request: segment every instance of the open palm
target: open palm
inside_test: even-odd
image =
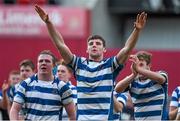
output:
[[[36,11],[44,22],[48,22],[49,20],[48,14],[39,6],[37,5],[35,5],[35,9]]]
[[[134,27],[138,29],[141,29],[145,26],[147,18],[147,13],[143,12],[139,14],[138,13],[136,20],[135,24],[134,22]]]

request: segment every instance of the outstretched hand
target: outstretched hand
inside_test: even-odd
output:
[[[139,14],[138,14],[136,18],[136,21],[134,22],[134,26],[136,29],[140,29],[144,28],[144,27],[146,23],[147,17],[147,13],[143,12]]]
[[[35,4],[35,9],[37,13],[38,13],[40,17],[45,23],[49,22],[49,16],[48,15],[40,6],[36,5]]]
[[[10,86],[6,80],[4,80],[2,87],[2,92],[6,92],[9,88]]]

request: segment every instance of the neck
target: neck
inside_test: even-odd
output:
[[[103,60],[103,56],[97,57],[96,58],[94,57],[89,56],[89,60],[96,61],[94,62],[99,62]]]
[[[147,77],[139,77],[140,82],[141,81],[143,81],[147,80]]]
[[[38,74],[38,79],[44,81],[50,81],[54,80],[54,78],[53,74],[49,75],[45,74]]]

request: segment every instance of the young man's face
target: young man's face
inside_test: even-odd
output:
[[[9,81],[10,85],[14,85],[20,82],[21,79],[20,74],[13,74],[9,75]]]
[[[41,54],[40,56],[39,54],[37,66],[38,68],[38,73],[41,74],[49,74],[47,75],[52,74],[53,65],[52,56],[47,54]]]
[[[150,64],[147,65],[147,63],[144,59],[140,58],[139,57],[139,62],[138,66],[145,69],[150,70]],[[143,75],[139,75],[139,77],[145,77]]]
[[[102,56],[103,56],[103,55],[106,50],[104,46],[103,47],[103,42],[99,39],[95,39],[91,40],[88,42],[87,53],[89,53],[89,56],[92,58],[98,58]]]
[[[21,66],[20,69],[20,73],[22,80],[23,80],[30,77],[34,74],[34,72],[30,66]]]
[[[62,65],[59,65],[57,68],[57,75],[59,79],[65,82],[65,83],[69,81],[71,77],[71,73],[69,71],[66,66]]]

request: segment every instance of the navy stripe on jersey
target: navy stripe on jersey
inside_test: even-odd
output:
[[[159,89],[153,92],[148,93],[138,94],[131,92],[132,96],[133,97],[137,99],[142,99],[152,97],[157,95],[158,94],[163,94],[164,93],[162,89]]]
[[[156,84],[157,84],[157,82],[151,81],[146,84],[140,84],[136,82],[132,83],[132,87],[138,87],[139,89],[143,88],[141,89],[146,88],[147,88],[151,87]]]
[[[102,92],[111,91],[112,90],[112,86],[100,86],[92,88],[90,87],[77,87],[77,91],[80,92]]]
[[[147,102],[139,103],[135,103],[134,106],[139,107],[146,106],[157,105],[161,105],[162,104],[164,100],[162,99],[158,99],[160,100],[154,100]]]
[[[78,103],[81,104],[91,104],[95,103],[93,104],[100,103],[110,103],[110,99],[108,98],[92,98],[88,100],[85,98],[78,98]]]
[[[161,110],[157,111],[153,111],[143,112],[135,112],[135,117],[144,117],[153,116],[157,116],[161,115]]]
[[[26,98],[27,103],[34,103],[44,105],[55,105],[59,104],[60,105],[61,104],[60,100],[55,100],[45,99],[41,99],[37,97],[28,97],[30,98]]]
[[[109,111],[108,109],[90,109],[88,110],[78,110],[78,113],[81,115],[102,115],[102,114],[106,115]]]
[[[79,82],[80,81],[91,83],[98,82],[105,79],[107,80],[112,79],[112,74],[104,74],[106,75],[102,75],[95,77],[86,77],[78,75],[76,76]]]
[[[47,116],[59,115],[59,110],[50,111],[44,110],[46,111],[42,111],[33,109],[28,109],[28,112],[27,113],[33,114],[38,116],[42,116],[49,115]]]
[[[58,89],[54,88],[50,88],[37,86],[27,86],[29,87],[25,90],[28,91],[34,91],[35,92],[36,91],[44,93],[48,93],[52,94],[59,95],[58,93]]]

